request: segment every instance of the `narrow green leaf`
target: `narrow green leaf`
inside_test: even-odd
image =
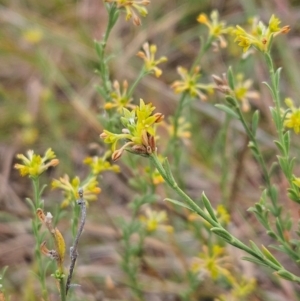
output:
[[[236,99],[231,96],[227,95],[225,98],[226,102],[231,106],[233,107],[237,107],[238,105],[237,101],[236,100]]]
[[[253,115],[252,118],[252,131],[255,136],[257,129],[259,121],[259,112],[260,111],[256,110]]]
[[[286,177],[288,177],[289,173],[288,174],[289,169],[289,165],[286,160],[287,159],[281,156],[277,156],[278,161],[280,166]]]
[[[229,87],[232,89],[230,90],[234,90],[235,87],[234,78],[233,72],[232,69],[231,65],[228,69],[227,76]]]
[[[292,175],[293,173],[294,164],[296,159],[295,157],[291,159],[290,160],[288,166],[289,175]]]
[[[276,227],[279,237],[283,240],[285,240],[283,232],[283,229],[280,221],[279,218],[276,218]]]
[[[263,206],[259,203],[255,203],[255,207],[259,213],[262,213],[264,211]]]
[[[298,203],[300,203],[300,198],[298,193],[294,189],[290,188],[287,189],[288,193],[288,197],[292,200]]]
[[[192,208],[181,202],[173,199],[167,198],[165,198],[164,201],[167,201],[179,206],[186,208],[194,212],[195,212]]]
[[[284,144],[287,154],[289,153],[290,145],[290,131],[287,131],[283,136]]]
[[[266,247],[262,245],[262,251],[265,257],[273,263],[279,267],[283,267],[281,265],[273,255]]]
[[[274,141],[274,142],[277,147],[282,155],[286,154],[285,153],[285,148],[279,141],[275,140]]]
[[[242,257],[242,260],[248,261],[259,265],[262,266],[268,267],[269,269],[269,266],[263,262],[258,259],[257,259],[253,257],[249,257],[245,256],[247,257]]]
[[[44,191],[47,187],[47,186],[45,183],[40,190],[38,197],[39,195],[39,199],[43,198],[42,197],[42,195]]]
[[[270,192],[270,197],[277,202],[278,200],[278,191],[276,187],[277,186],[272,185],[269,192]]]
[[[273,161],[270,167],[269,172],[270,177],[276,173],[276,174],[278,173],[278,169],[279,165],[278,162],[274,161],[274,163]]]
[[[204,205],[212,219],[216,221],[217,223],[218,221],[215,215],[214,210],[211,205],[210,202],[206,196],[204,192],[203,191],[201,199]]]
[[[263,82],[263,84],[267,86],[271,93],[273,99],[275,99],[275,95],[274,95],[272,87],[266,82]]]
[[[280,270],[278,270],[276,274],[282,278],[290,281],[295,281],[296,279],[295,275],[294,275],[286,270],[282,269]]]
[[[168,158],[167,157],[163,160],[162,165],[166,173],[166,175],[173,183],[177,183],[176,182],[173,176],[170,165],[168,161]]]
[[[278,237],[275,232],[269,230],[265,232],[273,239],[277,240],[278,238]]]
[[[233,241],[233,239],[229,233],[224,229],[218,227],[214,227],[209,230],[222,238],[229,243],[232,243]]]
[[[255,243],[251,240],[250,239],[250,243],[252,250],[256,252],[259,256],[263,256],[262,252],[261,251]]]
[[[275,81],[276,89],[277,89],[279,88],[280,78],[282,68],[281,67],[277,69],[275,73]]]
[[[30,206],[33,213],[34,212],[36,211],[34,203],[30,198],[27,198],[25,199]]]
[[[100,59],[102,56],[102,47],[100,43],[96,40],[94,40],[94,44],[96,51],[97,54]]]
[[[214,106],[221,110],[225,112],[232,117],[236,119],[240,119],[239,118],[238,114],[233,111],[232,109],[225,105],[221,104],[217,104]]]

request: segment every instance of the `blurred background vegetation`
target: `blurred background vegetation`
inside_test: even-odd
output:
[[[0,266],[9,266],[4,282],[12,300],[34,300],[25,296],[31,286],[34,292],[34,278],[29,271],[32,267],[34,243],[30,230],[30,214],[24,198],[32,195],[30,181],[20,177],[13,169],[16,154],[32,149],[41,154],[51,146],[60,160],[60,165],[46,174],[49,179],[61,177],[64,173],[83,176],[88,172],[82,162],[86,156],[97,153],[102,154],[106,148],[98,138],[103,129],[101,119],[105,113],[101,96],[96,92],[95,85],[100,83],[99,76],[94,72],[99,63],[94,47],[94,40],[100,40],[106,27],[107,13],[101,0],[62,1],[2,0],[0,6],[0,185]],[[113,55],[110,64],[112,78],[121,81],[126,78],[130,83],[136,78],[142,65],[141,60],[135,56],[144,42],[148,41],[158,46],[158,56],[164,55],[168,57],[168,62],[162,65],[163,73],[159,79],[149,76],[143,79],[133,96],[136,104],[141,96],[147,102],[152,102],[159,112],[163,112],[167,119],[174,114],[179,96],[173,93],[170,84],[178,78],[175,68],[179,65],[189,68],[199,49],[199,35],[207,35],[207,29],[195,21],[200,12],[209,14],[214,9],[218,10],[221,18],[229,25],[245,24],[250,17],[258,16],[267,23],[272,14],[279,16],[283,25],[290,24],[292,29],[288,36],[277,38],[273,52],[277,66],[283,66],[282,83],[282,94],[293,98],[297,104],[300,91],[299,79],[300,41],[299,34],[300,2],[283,0],[261,1],[152,0],[148,8],[148,16],[142,19],[142,26],[136,27],[121,16],[108,41],[108,51]],[[231,215],[232,231],[242,239],[271,243],[256,223],[255,218],[245,210],[258,199],[263,181],[259,170],[247,148],[247,140],[238,124],[225,125],[225,115],[212,105],[223,101],[222,96],[214,94],[205,103],[195,99],[185,113],[191,125],[191,138],[185,141],[181,161],[179,178],[189,193],[197,199],[203,189],[215,205],[221,202],[227,204]],[[120,162],[122,172],[116,176],[106,172],[100,184],[102,191],[97,202],[90,205],[88,219],[82,241],[76,275],[81,286],[78,300],[132,300],[123,274],[118,266],[118,241],[114,221],[130,215],[127,205],[136,193],[130,179],[140,173],[138,162],[133,170]],[[178,220],[178,213],[169,211],[169,218],[175,228],[174,242],[166,241],[159,235],[148,240],[146,246],[150,262],[167,280],[149,276],[147,268],[141,270],[141,281],[147,281],[147,300],[181,300],[179,296],[186,284],[181,276],[180,257],[196,256],[201,247],[190,234],[188,227],[183,227]],[[245,60],[240,60],[241,50],[229,40],[227,51],[207,53],[201,63],[203,82],[211,82],[211,74],[222,75],[230,65],[237,72],[242,72],[254,81],[254,89],[260,92],[260,99],[251,103],[252,109],[259,109],[262,114],[262,126],[258,134],[269,163],[274,160],[275,149],[272,145],[273,126],[270,120],[269,106],[273,105],[268,90],[261,83],[267,75],[262,59],[257,53]],[[237,261],[242,273],[257,278],[258,290],[249,300],[298,300],[299,288],[290,283],[273,279],[271,274],[248,263]],[[54,212],[61,201],[61,195],[47,187],[45,195],[45,207]],[[210,284],[200,288],[199,300],[212,300],[217,288]],[[167,147],[168,135],[162,130],[159,148],[163,150]],[[161,201],[168,194],[160,185],[157,191],[162,208],[169,210]],[[296,204],[286,203],[296,221],[298,217]],[[233,259],[241,257],[240,251],[232,250]],[[277,183],[284,188],[286,184],[278,174]],[[298,137],[294,137],[294,151],[298,152]],[[62,230],[68,231],[67,219],[62,221]],[[286,199],[284,191],[281,196],[284,203]]]

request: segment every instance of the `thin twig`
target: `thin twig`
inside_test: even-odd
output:
[[[76,261],[78,254],[77,249],[79,241],[79,239],[82,233],[85,224],[86,216],[86,204],[84,199],[83,198],[83,190],[81,187],[78,191],[79,195],[79,200],[77,200],[77,205],[79,205],[81,209],[81,219],[77,234],[76,235],[75,240],[73,245],[70,249],[71,265],[70,263],[69,273],[66,284],[66,295],[67,295],[70,285]]]

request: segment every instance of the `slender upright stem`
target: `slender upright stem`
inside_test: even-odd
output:
[[[67,296],[69,290],[74,269],[78,254],[77,250],[80,236],[81,236],[85,224],[86,216],[86,204],[84,199],[83,198],[83,190],[81,187],[78,192],[79,194],[79,199],[77,202],[81,209],[81,216],[80,225],[79,225],[77,234],[73,245],[70,249],[71,265],[70,263],[69,274],[67,280],[65,290],[66,290],[66,294]]]
[[[159,160],[156,153],[150,154],[150,159],[159,172],[166,182],[185,202],[190,208],[190,209],[194,211],[213,226],[212,231],[221,237],[230,244],[238,248],[243,250],[258,260],[261,264],[269,266],[272,269],[276,271],[284,271],[289,274],[289,277],[293,278],[293,281],[300,283],[300,277],[297,276],[285,270],[280,264],[276,263],[260,253],[257,252],[246,245],[227,231],[222,226],[219,222],[215,220],[196,204],[184,191],[180,189],[175,181],[170,169],[165,169]]]
[[[47,290],[43,264],[42,262],[42,258],[40,250],[41,239],[39,233],[40,226],[40,222],[36,214],[36,210],[40,207],[41,207],[40,194],[40,184],[39,177],[35,177],[37,178],[32,178],[32,181],[34,193],[34,201],[33,199],[34,209],[33,216],[34,216],[32,221],[33,233],[35,237],[36,243],[36,250],[35,254],[37,257],[38,266],[39,270],[38,275],[39,273],[39,279],[41,284],[42,290],[43,299],[46,301],[48,300],[48,292]]]

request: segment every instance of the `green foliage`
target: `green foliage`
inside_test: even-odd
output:
[[[266,24],[253,17],[246,26],[246,16],[226,15],[227,3],[220,12],[211,9],[209,1],[196,3],[138,0],[104,0],[96,20],[97,36],[93,46],[91,33],[96,27],[86,17],[84,28],[78,28],[74,36],[66,34],[61,20],[55,18],[53,30],[44,18],[49,6],[39,5],[41,15],[32,20],[28,4],[18,24],[9,24],[10,35],[19,36],[20,48],[0,30],[6,41],[3,54],[23,57],[33,70],[43,72],[37,86],[31,86],[31,111],[27,113],[23,104],[13,110],[6,104],[2,106],[9,117],[4,118],[11,134],[17,126],[20,133],[16,138],[24,147],[37,149],[46,144],[56,148],[55,153],[49,148],[43,157],[32,151],[16,156],[19,161],[15,166],[22,176],[27,176],[33,184],[33,198],[26,198],[32,219],[32,230],[36,244],[31,268],[41,287],[32,286],[30,278],[26,287],[24,300],[51,300],[54,293],[60,301],[81,300],[86,289],[78,287],[89,281],[113,299],[130,300],[151,300],[152,294],[160,293],[163,300],[169,291],[181,300],[253,300],[257,300],[255,278],[240,277],[243,271],[229,244],[247,254],[243,259],[265,268],[260,271],[275,280],[279,277],[299,284],[300,278],[291,266],[300,262],[299,225],[294,213],[289,211],[300,203],[300,179],[297,175],[297,141],[294,134],[300,133],[300,110],[289,97],[289,89],[285,89],[287,64],[279,57],[283,35],[289,32],[289,26],[280,26],[281,21],[273,14]],[[88,274],[85,278],[73,273],[78,254],[84,261],[80,251],[88,252],[106,241],[98,239],[92,243],[84,235],[92,228],[90,220],[95,228],[110,227],[117,259],[114,263],[119,272],[103,274],[100,266],[97,280]],[[61,159],[58,172],[71,174],[52,179],[52,188],[60,188],[64,194],[62,199],[51,193],[41,184],[59,162],[55,154]],[[75,15],[60,2],[50,5],[52,10],[64,12],[71,28],[76,27]],[[0,86],[0,96],[7,101],[10,95],[24,99],[22,94]],[[251,218],[251,222],[237,220],[237,211]],[[45,242],[51,234],[54,249],[48,250]],[[258,234],[263,230],[271,241],[269,245]],[[269,92],[259,92],[262,79]],[[83,158],[90,171],[79,169]],[[59,50],[57,56],[52,58],[50,46]],[[2,299],[15,292],[4,289]],[[40,102],[40,114],[35,113],[36,102]],[[58,66],[54,60],[60,60],[60,51],[65,53]],[[241,233],[234,223],[249,231]],[[100,192],[100,205],[89,202],[97,200]],[[43,211],[49,208],[56,216]],[[120,167],[111,162],[121,160]],[[171,269],[164,268],[172,260]],[[256,73],[257,66],[265,72]],[[98,17],[102,24],[98,30]],[[195,7],[202,9],[195,14]],[[282,95],[286,95],[284,106]],[[121,172],[119,176],[110,172]],[[89,155],[87,150],[92,142]]]

